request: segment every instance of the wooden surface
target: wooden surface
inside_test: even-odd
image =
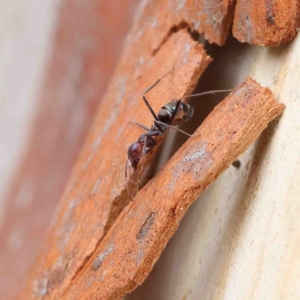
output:
[[[184,27],[189,28],[202,35],[211,43],[215,43],[222,46],[224,44],[229,33],[233,19],[234,7],[234,0],[217,0],[209,1],[200,0],[196,1],[192,0],[182,1],[175,1],[161,0],[159,1],[144,1],[146,15],[144,15],[144,22],[140,22],[140,33],[143,32],[151,37],[149,39],[150,45],[150,49],[155,52],[158,48],[160,44],[164,42],[168,35],[172,32]]]
[[[42,244],[54,213],[73,166],[95,116],[99,104],[121,53],[122,43],[131,23],[137,0],[112,0],[66,1],[62,0],[57,8],[58,12],[57,28],[52,41],[48,43],[54,48],[48,50],[50,56],[48,64],[44,68],[45,77],[36,97],[38,109],[31,114],[35,116],[29,133],[24,131],[24,135],[29,137],[28,142],[19,149],[18,155],[21,160],[10,181],[9,193],[6,197],[6,202],[3,221],[0,232],[0,291],[1,299],[9,300],[14,299],[25,283],[28,271],[34,262]],[[36,26],[28,18],[25,11],[21,10],[17,17],[23,18],[28,27]],[[33,36],[23,42],[29,45],[37,40]],[[29,8],[35,10],[40,6],[36,5]],[[31,47],[27,54],[33,55]],[[13,157],[14,161],[19,157]]]
[[[300,298],[299,282],[300,274],[299,254],[300,232],[299,172],[300,154],[299,132],[300,128],[300,91],[298,87],[300,64],[299,50],[300,40],[299,35],[295,41],[285,46],[270,49],[242,44],[231,38],[222,49],[213,46],[210,50],[214,60],[201,80],[201,88],[216,89],[240,84],[249,74],[264,86],[270,87],[278,101],[285,104],[286,108],[279,121],[275,122],[264,131],[256,143],[252,146],[240,157],[241,163],[240,170],[230,166],[191,206],[174,235],[143,285],[127,296],[125,300],[161,300],[170,299],[179,300],[218,299],[222,300],[243,299],[255,300],[266,299],[274,300],[287,299],[296,300]],[[206,107],[205,100],[201,106]]]
[[[132,60],[125,54],[117,69],[115,77],[102,101],[97,118],[79,158],[57,211],[51,230],[37,262],[29,279],[25,290],[21,297],[28,299],[56,299],[70,287],[90,257],[96,250],[104,235],[119,213],[129,200],[124,183],[124,170],[128,145],[137,139],[142,130],[130,124],[131,121],[137,121],[149,125],[152,121],[152,117],[141,98],[143,91],[151,85],[156,79],[174,68],[174,72],[165,78],[163,83],[149,94],[149,99],[155,111],[173,97],[190,93],[209,62],[210,58],[204,53],[203,47],[193,40],[185,29],[172,34],[153,58],[147,56],[142,39],[133,46],[131,40],[127,39],[124,52],[128,54],[128,48],[132,48]],[[135,77],[134,72],[138,70],[142,75]],[[142,62],[135,57],[145,57]]]
[[[74,283],[61,299],[120,299],[144,281],[169,240],[177,228],[180,221],[195,198],[231,164],[259,135],[269,122],[282,113],[285,106],[274,101],[270,90],[262,88],[250,79],[244,83],[230,94],[225,100],[220,103],[188,141],[172,158],[157,176],[128,204],[98,247],[96,252],[86,264]]]
[[[297,0],[238,0],[235,11],[233,29],[233,35],[241,42],[245,42],[256,45],[273,46],[277,46],[281,44],[292,40],[296,35],[300,26],[300,2]]]
[[[124,189],[123,173],[126,156],[127,145],[136,140],[141,131],[128,124],[131,120],[151,124],[151,115],[145,108],[140,98],[144,90],[148,87],[158,78],[175,67],[173,74],[164,80],[164,84],[159,87],[149,95],[153,107],[156,111],[160,106],[171,99],[191,92],[210,60],[203,52],[202,47],[192,40],[191,36],[187,32],[187,27],[198,29],[205,26],[212,31],[212,27],[219,29],[211,32],[215,36],[209,37],[209,29],[205,34],[208,38],[220,43],[224,42],[232,14],[232,3],[224,0],[221,5],[206,7],[214,12],[218,11],[220,17],[211,24],[205,20],[199,23],[199,17],[192,2],[188,5],[164,1],[143,1],[137,9],[133,26],[124,46],[122,59],[100,107],[97,118],[74,170],[60,204],[57,215],[54,219],[53,225],[36,265],[29,279],[25,293],[26,297],[39,298],[43,297],[54,298],[64,291],[75,279],[87,260],[93,253],[104,235],[122,209],[129,200]],[[102,147],[108,143],[112,144],[110,148]],[[205,1],[201,5],[206,8]],[[152,18],[159,15],[158,19]]]
[[[287,109],[279,126],[279,133],[272,139],[277,126],[272,126],[267,139],[263,137],[257,145],[255,158],[242,165],[242,175],[236,179],[238,187],[243,186],[246,177],[251,173],[247,191],[242,189],[234,190],[235,184],[230,177],[211,194],[207,193],[213,204],[224,198],[230,205],[215,208],[204,200],[207,210],[200,210],[191,220],[194,224],[187,233],[196,239],[201,235],[201,244],[181,238],[181,247],[178,256],[190,262],[190,270],[173,262],[181,272],[172,272],[172,268],[165,268],[161,274],[166,274],[163,283],[156,270],[157,281],[145,284],[133,297],[143,295],[140,299],[182,299],[199,299],[199,293],[206,299],[219,298],[263,299],[272,294],[272,299],[285,298],[298,299],[295,289],[300,284],[297,280],[300,269],[296,263],[297,230],[298,226],[296,215],[289,210],[288,203],[296,213],[299,209],[296,200],[297,188],[293,183],[299,153],[296,132],[299,126],[296,116],[299,111],[297,104],[297,81],[299,61],[296,54],[300,44],[296,41],[290,45],[272,50],[260,48],[242,47],[235,42],[224,48],[213,68],[223,72],[208,78],[206,88],[217,85],[222,79],[225,88],[234,86],[250,74],[264,85],[272,87],[277,97],[288,104],[291,109]],[[123,57],[116,74],[126,74],[123,78],[115,76],[104,99],[94,126],[73,173],[61,202],[51,230],[39,259],[27,283],[27,288],[22,297],[26,299],[36,298],[57,299],[81,276],[86,264],[101,243],[102,238],[127,202],[124,189],[120,183],[123,176],[123,163],[126,157],[126,146],[135,140],[141,131],[128,125],[131,120],[151,124],[151,115],[145,110],[139,97],[149,85],[175,65],[175,72],[149,96],[156,110],[168,99],[190,92],[210,60],[185,31],[189,28],[203,32],[208,41],[224,44],[232,10],[231,2],[222,1],[222,5],[208,6],[189,1],[160,2],[142,1],[136,12],[135,23],[125,45]],[[250,199],[261,205],[254,213],[245,202],[238,204],[238,199]],[[270,227],[271,236],[265,246],[263,233],[267,232]],[[198,223],[207,229],[198,230],[197,238],[193,232]],[[204,16],[198,17],[206,9],[212,9],[208,19]],[[112,181],[120,184],[109,191],[107,187]],[[105,152],[102,145],[111,143],[111,151]],[[231,211],[240,214],[229,221]],[[218,50],[212,48],[213,58],[218,57]],[[264,194],[277,201],[264,201]],[[108,247],[104,256],[111,255],[113,251]],[[196,255],[185,255],[188,250],[196,251]],[[288,133],[291,138],[286,140],[282,133]],[[91,81],[95,86],[99,79],[95,75],[95,80]],[[242,227],[235,228],[237,218]],[[258,241],[252,242],[262,230]],[[152,223],[153,216],[149,215],[148,222]],[[278,163],[272,165],[274,155]],[[193,262],[191,257],[197,257],[199,261]],[[261,255],[255,255],[252,244],[255,249]],[[212,220],[211,227],[207,224],[208,219]],[[278,220],[283,211],[283,221]],[[232,236],[238,240],[231,243]],[[175,248],[169,257],[177,252]],[[108,194],[110,200],[104,201]],[[244,278],[242,283],[237,278]],[[238,259],[230,261],[233,256]],[[282,268],[288,271],[281,273]],[[276,287],[273,291],[269,286]],[[226,234],[222,235],[225,227]]]

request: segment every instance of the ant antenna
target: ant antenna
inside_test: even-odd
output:
[[[177,100],[182,100],[195,97],[199,97],[209,95],[215,95],[217,93],[231,92],[234,89],[229,89],[225,90],[214,90],[200,93],[191,95],[185,96]]]
[[[156,121],[155,119],[154,123],[157,123],[164,126],[178,131],[190,137],[193,136],[188,133],[176,127],[177,126],[170,125],[166,123],[160,121]],[[142,128],[147,131],[150,131],[151,129],[137,122],[130,122],[131,124],[140,126]]]
[[[157,123],[169,128],[176,130],[190,137],[192,136],[192,135],[176,127],[177,126],[170,125],[160,121],[154,121],[154,123]]]

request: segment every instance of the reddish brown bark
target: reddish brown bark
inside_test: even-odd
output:
[[[152,95],[151,100],[155,110],[166,101],[176,96],[191,92],[201,74],[210,60],[203,51],[185,32],[187,28],[196,29],[205,34],[210,41],[221,44],[225,41],[232,18],[232,2],[224,0],[208,4],[204,1],[200,1],[197,5],[192,1],[183,2],[163,1],[143,1],[137,9],[133,27],[127,39],[122,59],[115,77],[106,95],[103,105],[100,110],[94,129],[89,137],[81,157],[81,167],[78,163],[61,204],[61,211],[57,219],[66,224],[59,231],[63,232],[68,237],[67,241],[61,242],[62,236],[57,236],[57,228],[61,226],[58,220],[47,239],[47,244],[51,245],[49,250],[44,249],[34,271],[31,283],[28,287],[34,297],[42,297],[45,290],[49,298],[59,293],[70,284],[86,260],[91,254],[128,199],[124,192],[123,168],[126,149],[129,143],[136,140],[139,130],[127,124],[134,118],[132,114],[140,117],[143,122],[151,122],[151,117],[138,98],[142,91],[155,80],[176,65],[176,76],[166,79],[164,87],[159,87]],[[85,226],[86,232],[90,232],[86,237],[90,244],[87,248],[83,242],[83,249],[74,255],[74,249],[78,249],[81,237],[77,235],[75,226],[70,224],[70,218],[75,220],[72,210],[81,211],[87,204],[86,199],[94,199],[98,201],[90,203],[88,220]],[[90,234],[96,230],[98,236],[91,239]],[[98,68],[91,59],[89,61],[94,70]],[[98,82],[89,80],[90,85],[94,86]],[[73,216],[61,219],[64,213]],[[42,262],[45,257],[52,258],[48,261]],[[204,16],[198,15],[200,11],[204,11]],[[162,49],[169,49],[163,51],[163,55],[159,54]],[[53,276],[61,279],[54,281]],[[218,18],[210,18],[216,14]],[[44,290],[43,282],[47,283]],[[108,143],[110,148],[105,149]],[[102,195],[99,199],[98,194]]]
[[[69,1],[60,2],[60,10],[53,48],[46,73],[46,77],[41,92],[38,96],[39,106],[28,144],[22,147],[27,148],[24,158],[19,166],[11,186],[0,234],[0,283],[1,299],[13,299],[24,284],[29,267],[34,261],[43,241],[53,214],[80,149],[96,113],[99,104],[121,52],[122,43],[130,25],[137,1],[109,0]]]
[[[76,281],[80,271],[94,252],[106,232],[113,223],[128,200],[123,183],[123,168],[128,144],[136,140],[141,132],[127,123],[131,121],[139,121],[147,125],[151,124],[151,116],[138,98],[147,87],[163,74],[175,67],[174,73],[165,79],[164,85],[151,92],[151,101],[155,110],[175,96],[183,95],[191,91],[210,60],[201,47],[190,38],[186,29],[199,31],[210,43],[224,44],[232,21],[234,1],[228,0],[200,1],[165,1],[143,1],[137,10],[134,25],[128,37],[121,62],[97,115],[97,119],[62,199],[56,220],[27,286],[25,297],[52,299],[66,292],[72,282]],[[46,99],[38,120],[31,144],[40,145],[29,151],[10,198],[15,199],[18,195],[16,191],[27,187],[27,179],[33,178],[34,185],[32,205],[7,222],[6,233],[10,234],[17,222],[20,227],[34,219],[41,229],[32,231],[35,238],[43,236],[49,217],[65,183],[66,178],[91,121],[96,113],[99,98],[108,81],[111,64],[111,50],[107,50],[105,41],[99,39],[99,27],[105,31],[120,28],[125,31],[129,13],[124,14],[124,2],[103,5],[101,1],[97,0],[80,5],[69,1],[63,8],[57,39],[57,43],[43,95]],[[32,252],[40,243],[32,240],[28,242],[29,248],[16,258],[7,260],[8,250],[2,256],[8,262],[7,269],[13,264],[28,262],[24,257],[32,257]],[[239,3],[235,22],[242,22],[241,7]],[[120,40],[117,33],[112,30],[111,35],[113,41]],[[44,199],[42,205],[47,212],[41,215],[40,199]],[[263,28],[260,23],[256,23],[257,28]],[[289,35],[280,34],[287,40]],[[249,40],[249,35],[246,31],[245,35]],[[19,276],[23,272],[16,271]]]
[[[300,2],[297,0],[237,0],[234,19],[233,30],[233,35],[240,41],[256,45],[275,46],[284,43],[293,39],[296,35],[300,26]]]
[[[25,292],[21,298],[28,299],[57,299],[75,282],[80,271],[85,265],[88,259],[94,252],[109,227],[129,200],[124,183],[124,170],[127,148],[130,143],[136,141],[141,132],[140,128],[129,123],[134,120],[149,126],[153,121],[151,115],[142,101],[141,96],[144,90],[150,86],[157,78],[173,69],[172,73],[165,77],[162,83],[149,94],[149,100],[155,111],[173,97],[190,93],[196,84],[199,77],[211,60],[205,53],[202,46],[195,42],[184,29],[171,35],[157,53],[155,57],[147,56],[142,37],[134,46],[128,38],[124,49],[125,53],[116,71],[115,76],[107,91],[101,103],[94,125],[78,160],[60,204],[57,215],[42,251],[28,282]]]
[[[284,108],[284,104],[279,104],[274,100],[270,90],[262,87],[249,78],[240,87],[236,89],[223,101],[218,105],[194,134],[172,158],[156,177],[145,187],[123,211],[93,255],[77,278],[75,284],[70,287],[61,299],[115,299],[120,299],[145,280],[170,238],[178,227],[180,221],[195,198],[228,167],[233,160],[238,158],[260,134],[274,118],[280,115]]]

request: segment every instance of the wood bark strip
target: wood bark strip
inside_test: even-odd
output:
[[[98,247],[97,252],[86,265],[76,282],[61,299],[120,299],[145,280],[170,238],[178,227],[180,221],[195,198],[229,166],[232,161],[238,158],[258,137],[271,121],[282,113],[285,105],[276,103],[269,88],[263,88],[253,80],[249,78],[216,107],[194,134],[172,158],[156,177],[138,193],[134,200],[126,207]]]
[[[38,88],[38,95],[34,95],[38,103],[37,111],[32,111],[35,120],[24,136],[28,136],[28,143],[22,145],[15,158],[18,162],[9,182],[9,194],[1,199],[6,203],[0,230],[0,283],[1,299],[15,299],[26,281],[28,271],[35,261],[46,234],[54,212],[65,187],[69,176],[95,117],[100,100],[104,93],[121,54],[122,43],[131,24],[137,0],[106,0],[76,1],[62,0],[55,6],[58,10],[56,29],[52,40],[53,48],[48,64],[40,74],[46,77]],[[21,237],[21,242],[15,248],[11,242],[16,235]],[[28,20],[27,27],[43,21]],[[22,9],[18,18],[27,13]],[[14,273],[10,270],[19,270]],[[41,13],[36,12],[36,17]],[[7,142],[2,140],[3,145]],[[33,92],[32,87],[28,88]]]
[[[161,106],[173,98],[191,93],[201,75],[211,60],[205,53],[202,46],[195,42],[187,31],[187,22],[195,21],[195,6],[191,3],[187,10],[186,5],[175,7],[173,2],[164,1],[164,6],[160,6],[163,1],[143,1],[136,13],[136,17],[132,28],[124,44],[122,57],[115,74],[98,111],[94,125],[75,166],[59,206],[50,231],[37,261],[26,284],[22,297],[28,299],[52,299],[56,298],[75,281],[78,274],[94,251],[109,228],[129,200],[124,184],[124,170],[127,148],[129,144],[137,140],[142,131],[129,123],[136,121],[150,126],[153,121],[151,115],[141,100],[142,93],[161,76],[173,69],[172,73],[164,79],[163,83],[148,95],[154,110],[158,111]],[[182,24],[182,14],[174,14],[175,9],[184,11],[185,20]],[[167,17],[161,17],[167,13]],[[155,21],[156,16],[160,19]]]
[[[57,299],[76,279],[79,273],[95,250],[109,228],[129,200],[124,183],[124,168],[127,157],[127,149],[130,143],[135,142],[143,131],[130,123],[136,121],[148,126],[152,124],[153,120],[151,115],[141,98],[144,91],[160,77],[168,72],[174,70],[147,96],[155,111],[175,97],[191,93],[199,78],[211,60],[205,53],[203,47],[193,40],[185,29],[171,35],[154,57],[145,55],[144,39],[140,38],[140,43],[132,46],[129,38],[126,43],[123,57],[105,96],[102,100],[94,125],[78,160],[61,201],[51,229],[47,237],[46,241],[21,297],[21,299]]]
[[[183,28],[189,28],[204,36],[205,39],[211,43],[215,43],[222,46],[226,40],[233,20],[235,0],[212,0],[208,1],[202,0],[185,0],[172,1],[166,0],[158,0],[154,1],[144,0],[137,11],[136,16],[137,21],[134,27],[137,35],[132,36],[132,43],[140,43],[140,37],[144,35],[149,36],[147,43],[145,48],[154,53],[158,50],[161,45],[166,41],[169,35]]]
[[[294,39],[300,27],[300,4],[299,0],[238,0],[236,5],[233,28],[233,35],[241,42],[245,42],[256,45],[275,46]]]

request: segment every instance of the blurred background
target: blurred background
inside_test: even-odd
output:
[[[1,159],[0,178],[1,182],[0,187],[0,224],[3,223],[5,203],[5,194],[14,171],[21,162],[21,157],[24,150],[24,146],[28,138],[28,132],[38,105],[37,100],[37,92],[40,88],[44,74],[46,69],[45,65],[50,53],[50,49],[59,7],[59,0],[52,1],[48,0],[43,1],[29,0],[22,1],[14,0],[8,2],[2,0],[0,3],[0,22],[1,30],[0,41],[1,45],[0,60],[0,80],[1,84],[0,97],[1,112],[0,119],[0,151]]]
[[[1,157],[0,180],[0,291],[1,299],[16,299],[20,290],[25,283],[27,273],[35,259],[46,233],[54,211],[87,132],[120,55],[123,41],[131,23],[137,0],[90,0],[86,1],[46,0],[12,0],[8,2],[0,0],[0,83],[0,153]]]

